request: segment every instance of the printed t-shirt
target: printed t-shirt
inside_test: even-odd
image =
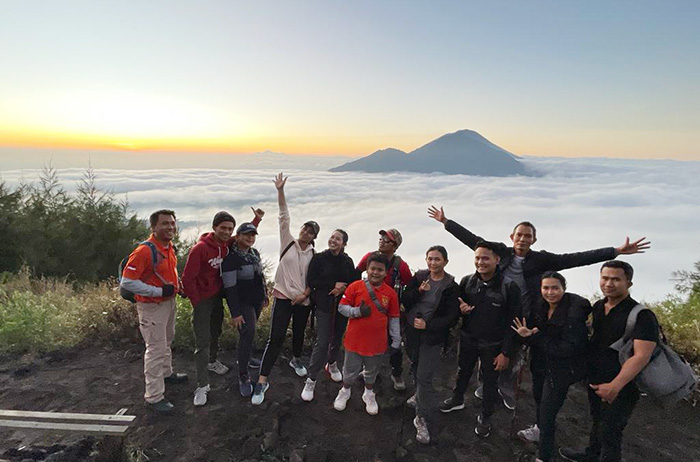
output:
[[[399,317],[399,306],[398,297],[393,289],[384,283],[379,287],[372,287],[379,303],[387,312],[387,314],[381,313],[374,305],[363,280],[359,280],[352,283],[348,286],[340,303],[342,305],[348,305],[354,307],[359,307],[363,301],[372,308],[370,316],[362,318],[351,318],[348,323],[344,344],[345,349],[364,356],[372,356],[385,353],[388,345],[387,330],[389,317]]]
[[[139,245],[130,255],[126,265],[123,271],[123,277],[133,280],[140,280],[145,283],[157,287],[163,287],[163,283],[153,270],[152,257],[152,250],[146,245]],[[177,258],[172,243],[166,249],[152,234],[147,241],[154,243],[157,248],[155,269],[164,280],[175,287],[175,293],[179,292],[177,265]],[[150,303],[158,303],[163,301],[167,298],[159,297],[145,297],[137,294],[135,297],[137,302]]]

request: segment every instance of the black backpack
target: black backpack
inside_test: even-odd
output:
[[[121,284],[123,271],[128,262],[130,254],[122,259],[118,267],[118,279],[120,296],[124,299],[136,304],[135,294],[132,292],[122,287]],[[158,251],[154,243],[147,241],[143,241],[138,244],[134,250],[138,248],[139,246],[144,245],[148,246],[151,251],[151,260],[152,270],[155,275],[165,283],[164,279],[155,270],[157,259]]]

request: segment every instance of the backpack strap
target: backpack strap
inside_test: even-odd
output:
[[[154,243],[149,241],[143,241],[138,245],[143,245],[148,246],[151,252],[151,256],[152,272],[160,279],[163,284],[168,284],[162,276],[157,272],[156,268],[157,260],[157,256],[159,252]]]
[[[639,314],[642,310],[648,309],[647,307],[641,304],[638,304],[633,307],[628,316],[626,324],[625,332],[622,337],[609,346],[609,348],[619,351],[625,343],[629,341],[636,325],[637,318]]]
[[[281,253],[279,258],[280,262],[281,260],[284,256],[296,242],[295,240],[292,240],[285,248]]]
[[[383,308],[381,304],[379,302],[374,291],[371,286],[368,279],[364,279],[364,283],[367,290],[370,296],[372,302],[375,306],[375,307],[379,312],[388,316],[388,314],[387,310]]]

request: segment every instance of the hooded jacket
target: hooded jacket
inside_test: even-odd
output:
[[[228,244],[219,242],[215,237],[213,231],[202,235],[189,254],[183,271],[182,280],[185,293],[195,307],[203,300],[213,297],[221,293],[223,287],[220,270],[222,261],[229,253]]]

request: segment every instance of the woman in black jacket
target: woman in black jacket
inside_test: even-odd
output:
[[[301,395],[303,401],[312,401],[317,377],[323,367],[334,382],[342,382],[342,374],[337,365],[336,361],[342,339],[347,325],[348,319],[337,311],[339,301],[347,285],[359,278],[352,259],[344,251],[348,241],[348,235],[343,229],[335,229],[328,241],[328,249],[312,257],[307,274],[307,285],[311,290],[310,300],[316,309],[316,330],[317,336],[313,348],[308,371],[308,377]]]
[[[256,241],[257,227],[251,223],[243,223],[238,227],[235,240],[231,246],[228,254],[221,264],[222,278],[225,295],[231,316],[231,325],[239,331],[238,359],[239,371],[239,391],[243,397],[250,396],[254,389],[249,377],[248,368],[252,353],[256,323],[264,303],[267,299],[263,270],[260,255],[253,247]]]
[[[426,253],[426,262],[429,269],[416,272],[403,294],[402,299],[406,312],[406,349],[412,364],[411,370],[416,384],[416,393],[406,403],[417,408],[414,422],[417,432],[416,441],[427,445],[430,440],[428,426],[436,408],[436,395],[432,383],[436,369],[440,362],[440,355],[451,326],[455,324],[459,318],[459,287],[452,276],[443,270],[448,261],[447,252],[443,246],[431,246]]]
[[[533,393],[537,409],[537,425],[518,432],[519,437],[528,440],[539,439],[537,462],[550,462],[553,458],[556,417],[563,404],[570,386],[585,376],[585,352],[588,333],[586,320],[591,311],[591,306],[589,301],[575,294],[566,293],[566,279],[558,272],[545,272],[541,280],[541,290],[542,298],[538,304],[534,305],[528,321],[515,319],[513,328],[524,341],[532,348],[531,370],[533,381]]]

